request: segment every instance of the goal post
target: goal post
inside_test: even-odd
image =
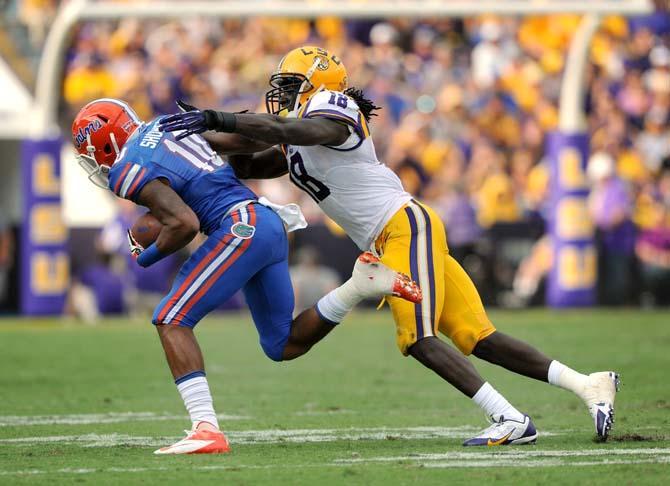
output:
[[[411,18],[462,17],[487,14],[506,15],[533,15],[557,13],[637,15],[652,12],[650,0],[482,0],[475,2],[463,0],[378,0],[367,2],[340,0],[321,0],[307,5],[300,0],[252,1],[133,2],[131,9],[127,4],[110,1],[69,0],[55,18],[47,38],[37,74],[36,101],[41,115],[35,128],[40,131],[53,129],[59,95],[59,86],[66,44],[73,27],[77,22],[87,20],[110,20],[130,17],[143,19],[152,18],[178,19],[205,15],[210,18],[240,18],[256,16],[294,18],[315,18],[321,16],[333,16],[345,18],[369,18],[398,17]]]
[[[341,0],[321,0],[317,2],[287,1],[283,0],[147,2],[120,3],[109,1],[70,0],[59,9],[47,36],[37,71],[35,105],[31,113],[29,139],[24,141],[22,166],[25,181],[32,181],[37,165],[51,161],[49,174],[57,180],[60,173],[60,153],[54,149],[62,140],[57,121],[57,114],[66,49],[74,27],[79,21],[136,18],[178,19],[190,17],[227,18],[255,17],[314,18],[322,16],[333,16],[345,18],[378,18],[391,17],[414,18],[464,17],[483,14],[520,15],[563,13],[584,14],[581,25],[572,42],[562,86],[559,131],[548,136],[547,153],[551,159],[553,180],[576,182],[581,176],[581,186],[552,185],[554,208],[551,228],[557,243],[548,296],[550,306],[592,305],[595,301],[595,278],[584,278],[584,272],[596,272],[584,249],[593,247],[593,231],[587,232],[588,222],[579,223],[575,230],[569,220],[576,215],[583,219],[587,191],[583,175],[588,149],[588,135],[585,128],[583,108],[584,90],[583,74],[588,58],[590,40],[603,14],[637,15],[652,12],[650,0],[484,0],[475,2],[464,0],[382,0],[366,2]],[[45,302],[39,313],[62,313],[67,287],[67,268],[63,269],[62,258],[67,232],[61,218],[50,228],[64,239],[57,244],[35,247],[31,231],[23,231],[21,259],[22,296],[21,302]],[[36,279],[41,275],[66,283],[60,286],[40,286]],[[24,226],[30,226],[36,210],[27,203],[24,207]],[[61,202],[53,196],[49,201],[52,214]],[[35,314],[35,306],[22,305],[22,313]],[[28,201],[37,200],[28,193],[24,199]],[[32,190],[32,183],[26,183],[26,190]]]

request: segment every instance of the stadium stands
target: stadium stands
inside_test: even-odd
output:
[[[491,257],[491,247],[505,245],[491,236],[510,234],[499,227],[512,224],[519,230],[513,241],[530,245],[540,236],[546,213],[548,173],[544,156],[544,135],[556,128],[558,96],[566,50],[580,18],[571,14],[518,18],[487,17],[415,21],[396,19],[375,22],[320,18],[313,21],[258,18],[237,21],[189,20],[178,22],[125,20],[79,24],[70,49],[64,78],[62,119],[64,126],[84,103],[95,97],[112,96],[126,99],[145,118],[175,110],[174,99],[183,98],[198,106],[264,110],[262,102],[269,74],[288,47],[306,43],[321,44],[341,55],[350,73],[350,84],[360,88],[383,108],[371,126],[379,157],[396,170],[409,190],[439,210],[447,225],[453,249],[480,283],[492,276],[502,288],[513,289],[514,271],[525,255],[514,254],[511,270],[500,271]],[[625,281],[621,290],[603,291],[605,302],[637,301],[638,276],[653,294],[657,279],[667,279],[670,272],[670,46],[670,16],[662,12],[641,18],[606,17],[592,44],[588,104],[591,152],[608,159],[611,171],[595,175],[592,213],[596,217],[602,258],[628,263],[616,274]],[[323,216],[306,196],[282,181],[257,183],[256,189],[277,199],[300,201],[311,223],[320,223]],[[40,5],[56,2],[18,1],[18,12]],[[28,42],[40,42],[36,27],[30,24]],[[599,218],[597,212],[608,212],[614,201],[616,216]]]

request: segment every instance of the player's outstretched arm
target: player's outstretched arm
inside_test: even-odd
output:
[[[149,266],[164,257],[186,246],[198,233],[200,226],[199,220],[193,211],[169,185],[159,180],[153,180],[143,187],[137,199],[138,204],[148,207],[153,215],[163,224],[162,228],[155,242],[140,254],[137,261],[141,266]]]
[[[272,144],[249,138],[239,134],[227,133],[207,132],[202,135],[214,151],[221,155],[244,154],[250,154],[266,150],[272,146]]]
[[[206,140],[213,150],[221,155],[236,154],[249,154],[265,150],[272,145],[245,137],[238,134],[229,133],[227,134],[209,132],[202,135]],[[196,107],[182,100],[177,100],[176,103],[182,114],[188,114],[188,117],[194,118],[199,118],[204,116],[204,112]],[[176,136],[178,140],[194,133],[201,133],[207,131],[203,126],[201,130],[190,129],[185,134]]]
[[[341,145],[346,141],[350,134],[346,125],[327,118],[290,118],[267,114],[240,114],[207,110],[196,110],[187,112],[175,114],[162,118],[159,125],[160,131],[183,131],[176,137],[179,139],[195,133],[201,133],[208,130],[242,135],[251,139],[271,144],[287,144],[300,146],[319,145]]]
[[[337,146],[342,144],[348,139],[350,132],[345,124],[326,118],[289,118],[264,114],[235,114],[235,123],[234,132],[246,136],[262,141],[275,144],[286,144],[299,146],[320,145],[330,145]]]
[[[253,154],[228,155],[228,161],[238,178],[243,179],[268,179],[280,177],[288,173],[288,169],[285,157],[279,148],[275,146],[264,151]]]

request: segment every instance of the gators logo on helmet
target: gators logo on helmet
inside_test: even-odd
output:
[[[281,60],[277,69],[270,77],[270,84],[272,88],[266,94],[266,106],[269,113],[278,114],[293,111],[306,102],[314,93],[323,88],[335,91],[343,91],[347,89],[347,72],[342,62],[338,57],[319,47],[313,46],[304,46],[295,49],[286,54]]]
[[[128,104],[120,100],[109,98],[104,98],[92,101],[82,108],[74,119],[71,131],[79,165],[85,170],[92,182],[101,187],[107,187],[108,175],[110,169],[129,137],[142,122],[137,115]]]
[[[73,135],[73,142],[76,149],[80,149],[80,148],[87,140],[90,135],[95,132],[102,128],[102,123],[98,120],[92,120],[84,127],[79,127],[77,131]]]

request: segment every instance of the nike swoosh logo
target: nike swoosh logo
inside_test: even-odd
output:
[[[489,438],[487,442],[487,446],[496,446],[501,445],[512,435],[513,431],[512,431],[505,436],[495,441],[493,441]]]
[[[215,442],[216,441],[210,440],[199,440],[185,439],[177,443],[167,447],[159,449],[156,453],[161,454],[183,454],[193,452],[200,449],[205,447]]]

